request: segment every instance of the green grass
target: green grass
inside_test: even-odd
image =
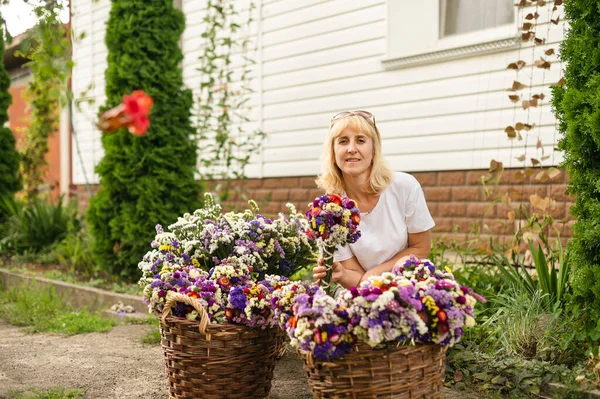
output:
[[[127,324],[146,325],[150,326],[145,335],[141,339],[140,341],[145,344],[152,345],[159,345],[161,341],[161,337],[159,327],[159,320],[157,316],[153,315],[149,315],[145,318],[127,318]]]
[[[48,390],[40,390],[35,388],[29,389],[25,391],[15,392],[11,392],[7,398],[8,399],[77,399],[84,398],[84,391],[79,389],[67,389],[60,387],[55,387]]]
[[[152,345],[159,345],[161,341],[161,337],[159,327],[156,325],[152,325],[149,329],[144,337],[142,337],[141,342],[145,344]]]
[[[0,292],[0,317],[17,326],[24,326],[28,332],[50,332],[68,336],[77,334],[93,332],[106,332],[117,324],[112,320],[86,310],[75,311],[57,294],[53,288],[43,288],[33,283],[30,287],[13,287],[7,291]]]

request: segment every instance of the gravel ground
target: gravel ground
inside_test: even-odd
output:
[[[9,398],[9,392],[28,390],[32,388],[45,389],[57,386],[65,388],[76,388],[85,390],[87,399],[129,398],[160,399],[168,399],[168,393],[164,378],[163,354],[160,346],[151,346],[140,343],[140,339],[144,336],[148,326],[138,325],[117,326],[108,333],[96,333],[79,335],[65,338],[56,335],[23,333],[20,329],[0,321],[0,399]],[[305,378],[301,360],[293,353],[288,353],[277,363],[270,399],[308,399],[312,397]],[[443,399],[475,398],[472,396],[446,389],[443,394]]]

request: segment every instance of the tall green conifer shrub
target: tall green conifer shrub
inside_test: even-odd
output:
[[[10,84],[10,78],[3,62],[5,50],[4,32],[0,27],[0,198],[6,196],[12,197],[21,187],[21,182],[19,172],[19,155],[15,147],[15,138],[11,130],[4,126],[8,120],[8,108],[12,102],[12,97],[9,92]],[[2,209],[0,206],[0,222],[7,216],[2,214]],[[3,21],[1,14],[0,21]]]
[[[102,138],[105,154],[95,171],[100,175],[101,188],[91,201],[87,216],[94,238],[93,250],[99,265],[107,271],[133,279],[138,278],[137,264],[148,249],[155,234],[154,226],[158,223],[167,225],[176,221],[178,215],[192,211],[199,206],[201,188],[194,178],[197,160],[196,145],[192,138],[194,131],[190,123],[190,110],[192,103],[192,92],[183,88],[182,72],[179,67],[182,57],[178,42],[184,29],[184,17],[180,11],[174,8],[172,0],[113,0],[105,38],[108,50],[108,67],[105,74],[106,82],[107,108],[119,104],[123,95],[137,89],[144,89],[155,101],[150,117],[151,125],[146,137],[136,137],[124,130]]]
[[[559,122],[559,129],[562,135],[559,145],[565,156],[562,166],[567,170],[569,177],[569,191],[577,197],[571,212],[577,219],[574,229],[574,236],[568,247],[569,257],[572,268],[572,286],[575,303],[577,303],[583,317],[588,340],[595,341],[600,340],[600,0],[565,0],[565,16],[569,24],[565,39],[561,45],[560,57],[564,63],[566,87],[554,87],[553,94],[553,106]]]

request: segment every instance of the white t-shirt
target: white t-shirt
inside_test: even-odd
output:
[[[335,261],[343,261],[355,256],[365,270],[369,270],[387,261],[408,247],[408,233],[418,233],[426,231],[435,226],[426,204],[422,188],[414,177],[405,173],[397,172],[389,186],[382,192],[376,206],[369,212],[361,212],[361,220],[359,224],[361,236],[355,243],[338,248],[334,255]]]

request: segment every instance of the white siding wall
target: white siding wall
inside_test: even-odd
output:
[[[101,134],[95,126],[99,106],[103,105],[106,99],[105,95],[104,72],[107,67],[107,50],[104,42],[105,26],[110,10],[110,0],[101,0],[97,2],[93,0],[78,0],[73,2],[72,9],[73,16],[72,20],[75,36],[85,32],[85,38],[75,42],[73,46],[73,57],[75,64],[73,72],[72,89],[76,100],[84,98],[84,94],[94,99],[94,103],[82,102],[79,111],[75,106],[73,112],[74,136],[72,148],[72,171],[74,184],[82,184],[86,182],[84,171],[89,183],[98,183],[99,179],[94,170],[104,153],[100,138]],[[76,138],[78,142],[81,156],[77,153]]]
[[[385,155],[395,170],[421,171],[487,168],[491,159],[503,161],[506,166],[522,166],[515,158],[526,152],[528,158],[539,157],[535,147],[539,136],[547,155],[551,154],[556,140],[555,121],[549,106],[549,84],[559,80],[561,66],[554,56],[546,57],[554,63],[548,72],[530,66],[549,47],[557,49],[563,28],[549,25],[548,16],[540,9],[539,37],[549,35],[548,44],[534,48],[529,42],[517,49],[389,71],[384,70],[381,62],[388,54],[387,24],[403,21],[389,21],[386,0],[263,0],[260,9],[263,20],[247,29],[247,34],[261,41],[258,46],[255,87],[249,129],[261,126],[268,136],[264,150],[255,156],[246,173],[253,178],[318,174],[321,147],[332,115],[340,110],[365,109],[372,111],[382,132]],[[106,19],[108,1],[78,0],[76,9],[80,14],[74,16],[75,27],[94,28],[83,42],[76,46],[75,86],[80,89],[92,81],[96,82],[97,105],[103,102],[103,73],[106,66],[106,52],[103,42],[103,25]],[[187,28],[182,40],[185,85],[195,90],[199,87],[198,57],[202,54],[201,39],[204,0],[182,0],[182,7],[187,19]],[[507,90],[518,75],[505,67],[520,58],[529,65],[519,72],[517,80],[532,87],[524,90],[525,96],[542,92],[547,96],[540,106],[524,111],[509,101]],[[77,115],[76,123],[89,172],[102,154],[97,134],[87,117]],[[536,123],[537,127],[522,141],[508,141],[503,129],[516,122]],[[75,183],[82,183],[74,155]],[[555,154],[546,164],[559,162],[561,154]],[[235,1],[243,9],[249,0]],[[390,38],[411,41],[413,37]]]

